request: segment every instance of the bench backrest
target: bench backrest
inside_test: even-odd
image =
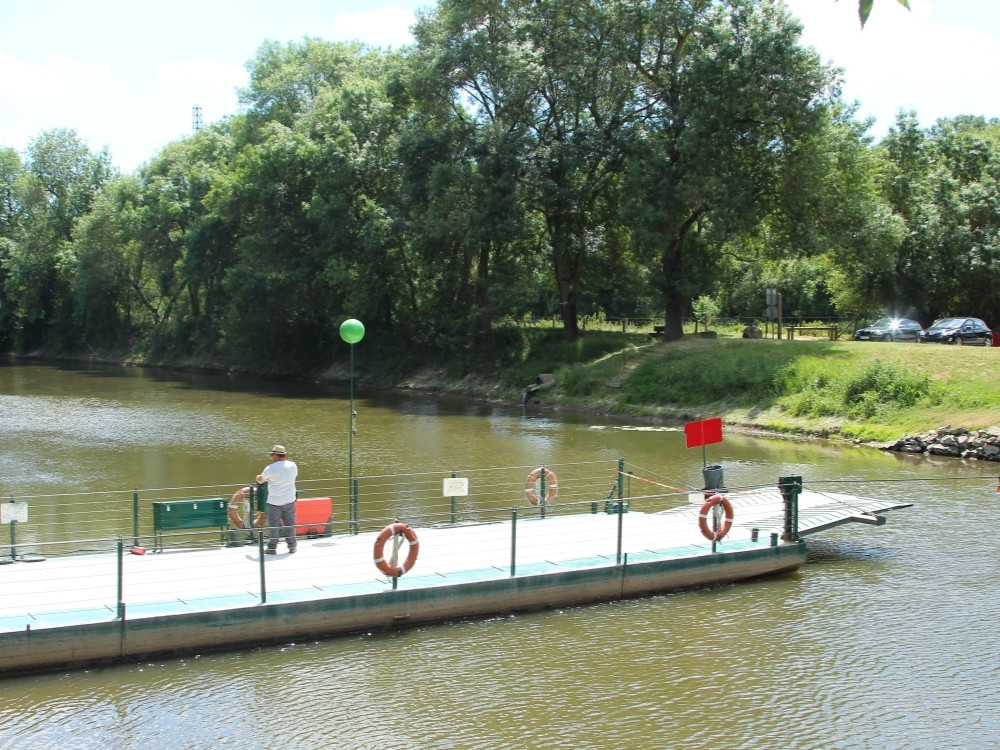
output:
[[[159,531],[216,527],[224,527],[228,525],[228,501],[224,498],[206,498],[206,499],[175,501],[153,501],[153,525],[155,531]]]

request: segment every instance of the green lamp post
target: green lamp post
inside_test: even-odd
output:
[[[340,327],[340,337],[350,345],[350,384],[349,388],[350,402],[349,457],[349,493],[350,513],[354,533],[358,533],[358,499],[353,477],[353,436],[356,431],[355,420],[357,415],[354,408],[354,390],[353,386],[354,374],[354,345],[363,339],[365,331],[364,325],[358,320],[352,318],[344,321]]]

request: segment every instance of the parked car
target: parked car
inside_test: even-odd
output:
[[[860,341],[868,340],[889,341],[915,341],[925,332],[919,322],[904,318],[886,318],[880,319],[871,325],[857,330],[854,335],[854,339]]]
[[[992,346],[993,342],[993,334],[989,327],[981,320],[977,318],[957,317],[938,319],[917,338],[919,343],[943,343],[960,345],[965,344]]]

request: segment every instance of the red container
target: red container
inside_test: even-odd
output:
[[[308,498],[298,499],[296,503],[296,536],[316,537],[321,536],[329,536],[332,532],[332,498],[328,497]]]

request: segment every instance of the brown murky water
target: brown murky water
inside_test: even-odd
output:
[[[870,449],[758,439],[727,433],[723,443],[707,448],[707,460],[724,465],[728,485],[773,484],[780,475],[802,474],[807,485],[915,502],[879,528],[849,524],[810,538],[810,562],[796,574],[625,602],[201,656],[69,673],[0,680],[0,747],[129,748],[960,748],[999,747],[1000,644],[991,630],[1000,618],[1000,558],[991,541],[999,465],[887,455]],[[502,405],[355,390],[358,432],[350,443],[347,389],[278,385],[127,369],[0,365],[0,497],[31,497],[32,515],[17,535],[41,540],[64,534],[51,519],[69,514],[89,533],[118,532],[99,506],[138,489],[144,498],[173,487],[227,489],[251,480],[275,441],[287,445],[307,489],[330,493],[345,514],[349,455],[362,487],[363,513],[391,512],[401,504],[425,502],[418,493],[365,491],[375,476],[398,475],[407,482],[422,473],[510,466],[512,477],[531,465],[559,466],[560,486],[591,472],[595,489],[611,482],[605,469],[622,457],[637,474],[662,483],[699,486],[702,452],[685,449],[682,433]],[[501,509],[524,497],[517,479],[463,502]]]

